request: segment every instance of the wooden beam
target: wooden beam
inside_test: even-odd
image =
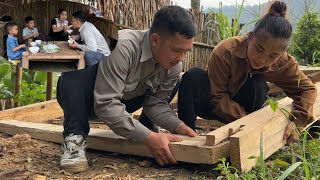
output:
[[[63,111],[55,99],[50,101],[48,101],[30,105],[6,110],[0,112],[0,120],[9,120],[11,119],[23,121],[38,122],[42,122],[63,116]]]
[[[314,83],[319,82],[320,80],[320,71],[318,71],[308,74],[307,75],[308,78]]]
[[[263,122],[255,126],[248,126],[244,128],[239,132],[235,134],[230,137],[230,153],[232,165],[243,171],[249,171],[252,167],[256,165],[257,161],[256,159],[249,159],[249,157],[254,156],[260,156],[260,137],[262,137],[263,154],[263,158],[266,159],[286,144],[286,140],[283,140],[283,136],[286,128],[289,122],[285,115],[278,110],[271,116]],[[316,101],[314,105],[314,117],[317,121],[320,117],[320,95],[318,95]],[[286,108],[288,111],[292,108],[291,103],[286,105],[291,108]],[[316,84],[318,91],[320,88],[320,83]],[[309,124],[309,126],[313,124]]]
[[[184,162],[194,163],[213,164],[218,162],[221,157],[229,157],[229,142],[222,143],[216,146],[205,146],[205,137],[201,136],[190,138],[192,137],[181,136],[184,140],[180,142],[169,143],[169,146],[176,160]],[[88,138],[88,148],[99,150],[128,154],[151,157],[150,153],[146,146],[142,143],[126,140],[122,137],[117,135],[110,130],[98,129],[91,129]],[[32,138],[57,143],[63,143],[63,138],[62,134],[63,130],[62,126],[48,124],[25,122],[13,120],[0,120],[0,132],[12,135],[25,133],[30,134]]]
[[[228,139],[229,137],[247,126],[254,126],[258,124],[262,123],[268,120],[275,115],[274,114],[274,113],[270,107],[271,106],[268,106],[261,109],[241,118],[211,132],[206,135],[206,144],[209,145],[216,145]],[[290,108],[290,105],[292,101],[290,98],[285,98],[279,101],[279,106],[285,108]]]
[[[308,69],[302,70],[310,80],[314,83],[319,82],[320,80],[320,70],[316,69],[312,70],[314,69],[310,69],[306,68]],[[267,93],[272,94],[277,94],[283,92],[283,90],[274,84],[272,83],[268,83],[269,88],[269,92]]]
[[[199,117],[197,117],[196,122],[196,126],[199,127],[219,128],[225,125],[225,124],[221,122],[218,120],[211,120],[203,119]]]
[[[313,73],[318,72],[320,71],[320,67],[305,66],[299,66],[299,69],[305,73],[303,74],[307,74],[305,75]]]

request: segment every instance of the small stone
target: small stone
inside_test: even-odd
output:
[[[141,161],[138,162],[139,166],[144,167],[150,167],[152,164],[152,162],[145,160]]]
[[[27,162],[27,160],[23,158],[16,158],[18,159],[14,159],[13,162],[17,164],[22,164],[26,162]]]

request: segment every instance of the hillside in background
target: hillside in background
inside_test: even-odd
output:
[[[289,15],[290,22],[292,23],[294,29],[296,23],[301,17],[305,11],[305,0],[284,0],[286,3],[288,7]],[[247,6],[244,7],[240,20],[241,23],[247,24],[254,21],[263,13],[264,13],[267,5],[267,3],[261,5]],[[223,13],[230,19],[234,18],[236,7],[234,6],[223,6],[222,9]],[[320,13],[320,1],[318,0],[314,0],[311,7],[311,9]],[[215,11],[219,11],[219,8],[203,7],[204,12]],[[254,28],[254,23],[247,25],[243,28],[245,32],[249,31]]]

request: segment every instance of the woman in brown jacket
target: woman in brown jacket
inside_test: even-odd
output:
[[[316,97],[316,89],[313,83],[299,70],[298,65],[294,58],[286,52],[292,33],[292,26],[286,17],[287,11],[287,7],[285,3],[280,1],[274,1],[270,7],[268,13],[257,22],[253,31],[246,36],[231,37],[219,43],[214,49],[211,55],[206,71],[199,68],[193,68],[184,74],[179,89],[178,114],[180,119],[195,130],[195,121],[197,116],[208,119],[213,119],[219,117],[224,123],[229,123],[261,108],[265,102],[269,90],[266,81],[271,82],[283,89],[288,96],[293,99],[292,123],[288,125],[284,138],[291,142],[297,140],[297,135],[294,131],[295,125],[299,127],[304,127],[309,123],[313,121],[313,107]]]

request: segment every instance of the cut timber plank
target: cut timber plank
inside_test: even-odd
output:
[[[214,128],[219,128],[225,125],[225,124],[221,122],[218,120],[211,120],[203,119],[199,117],[197,117],[196,122],[196,126],[199,127],[206,127],[211,128],[209,127]]]
[[[274,114],[271,118],[270,115],[268,120],[256,126],[249,126],[243,129],[239,132],[235,134],[230,137],[230,153],[232,165],[243,171],[249,171],[252,167],[256,165],[256,159],[249,159],[250,156],[259,156],[260,152],[260,137],[262,134],[263,142],[262,140],[264,159],[266,159],[286,144],[286,141],[282,139],[287,125],[289,122],[285,116],[278,110]],[[318,95],[316,101],[314,105],[314,117],[317,121],[320,117],[320,95]],[[317,83],[316,86],[319,91],[320,88],[320,83]]]
[[[170,142],[169,146],[176,160],[186,162],[194,163],[213,164],[219,161],[220,158],[225,157],[229,157],[229,142],[225,142],[215,146],[205,146],[205,137],[198,136],[194,138],[183,136],[184,141],[171,143]],[[128,154],[151,157],[150,153],[146,146],[142,143],[126,140],[122,137],[117,135],[110,130],[98,129],[91,129],[88,138],[88,148],[119,153]],[[63,130],[62,126],[47,124],[26,122],[11,120],[0,120],[0,132],[9,134],[11,135],[25,133],[30,134],[32,138],[58,143],[62,143],[63,139],[62,134]]]
[[[257,124],[261,123],[269,119],[274,116],[274,113],[270,107],[271,106],[268,106],[261,109],[241,118],[228,124],[208,133],[206,136],[206,144],[209,145],[216,145],[224,141],[230,137],[232,135],[237,132],[241,129],[245,128],[245,126],[253,126]],[[292,101],[290,98],[285,98],[279,101],[279,106],[287,109],[291,107],[290,106]]]
[[[9,120],[11,119],[23,121],[38,122],[42,122],[63,116],[63,111],[56,100],[49,100],[51,101],[47,101],[30,105],[16,108],[8,109],[9,110],[0,111],[0,120]]]
[[[299,68],[303,73],[307,75],[307,74],[316,73],[314,72],[319,72],[320,71],[320,67],[305,66],[299,66]]]

